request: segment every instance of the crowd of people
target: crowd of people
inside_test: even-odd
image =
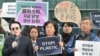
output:
[[[74,34],[73,31],[73,25],[69,22],[64,22],[62,25],[62,31],[61,35],[59,32],[58,34],[58,27],[56,23],[52,21],[48,21],[44,23],[43,27],[44,31],[44,35],[45,33],[44,37],[49,38],[55,36],[59,36],[61,39],[62,40],[58,42],[59,46],[59,48],[60,46],[62,50],[62,54],[48,55],[39,55],[42,56],[74,56],[74,52],[79,50],[75,48],[75,41],[77,40],[92,41],[98,41],[99,43],[100,39],[99,37],[100,33],[99,31],[98,34],[98,35],[93,33],[92,31],[91,33],[92,27],[93,29],[93,24],[91,20],[89,19],[91,18],[86,17],[87,18],[83,18],[81,21],[80,26],[80,30],[79,34]],[[27,36],[24,36],[24,34],[22,34],[21,25],[19,22],[15,21],[14,21],[9,24],[10,34],[9,36],[5,38],[4,46],[2,50],[2,55],[5,56],[40,56],[36,54],[38,53],[37,52],[39,48],[39,47],[36,43],[36,39],[41,37],[40,34],[40,29],[39,31],[38,27],[34,26],[30,27],[26,32],[23,33],[27,33]]]

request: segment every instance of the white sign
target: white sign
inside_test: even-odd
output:
[[[1,17],[4,17],[7,18],[5,17],[10,18],[15,18],[16,16],[16,3],[14,2],[5,2],[4,4],[3,2],[2,10]]]
[[[75,48],[78,50],[75,52],[75,56],[100,56],[100,42],[89,41],[85,41],[77,40],[75,46]]]

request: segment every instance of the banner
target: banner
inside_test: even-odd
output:
[[[46,37],[42,38],[38,38],[36,41],[36,42],[39,47],[39,51],[38,49],[37,55],[48,55],[61,54],[62,52],[61,47],[59,45],[60,37]]]
[[[43,26],[43,25],[47,20],[48,22],[48,3],[46,2],[39,2],[25,1],[17,1],[17,12],[16,10],[17,14],[17,19],[15,20],[19,21],[22,25],[37,25],[35,26],[39,25],[37,26]]]
[[[79,27],[80,25],[79,26],[81,19],[81,15],[80,11],[77,6],[73,3],[69,1],[64,1],[59,3],[58,3],[55,8],[54,13],[54,14],[58,21],[59,20],[61,22],[69,22],[76,23]]]
[[[92,12],[91,11],[90,16],[94,25],[94,28],[100,28],[100,12]]]
[[[75,56],[100,56],[100,42],[88,41],[86,41],[76,40],[76,43],[75,48],[78,50],[75,52]]]
[[[2,10],[1,17],[8,18],[15,18],[16,16],[16,3],[14,2],[5,2],[4,4],[3,2]]]

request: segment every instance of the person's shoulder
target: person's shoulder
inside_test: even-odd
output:
[[[95,33],[91,33],[91,35],[90,35],[92,39],[97,38],[98,39],[99,38]]]
[[[11,35],[10,35],[4,39],[6,40],[4,41],[11,41],[9,40],[13,39],[15,38]]]
[[[96,37],[98,36],[94,33],[91,33],[91,36],[96,36]]]

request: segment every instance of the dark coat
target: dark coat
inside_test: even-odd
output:
[[[62,36],[64,43],[67,43],[73,35],[72,33],[68,34],[63,32]]]
[[[4,45],[2,52],[2,55],[5,56],[33,56],[33,49],[31,41],[28,37],[22,36],[19,38],[20,40],[18,47],[14,48],[12,48],[12,42],[15,41],[15,37],[11,36],[10,36],[5,40]]]

